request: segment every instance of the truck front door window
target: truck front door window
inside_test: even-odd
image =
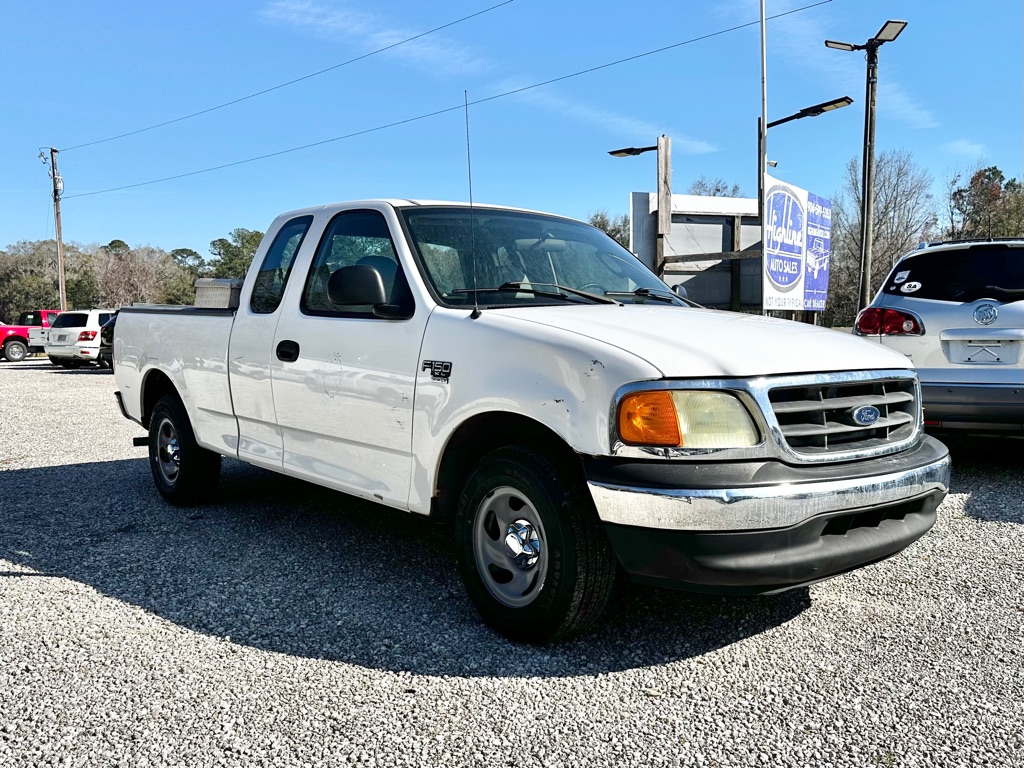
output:
[[[373,317],[372,307],[359,305],[341,307],[332,303],[328,295],[328,282],[332,274],[342,267],[360,265],[373,267],[380,273],[384,286],[388,304],[408,305],[411,299],[404,277],[401,272],[386,221],[380,213],[375,211],[348,211],[340,214],[331,221],[319,245],[308,275],[302,298],[301,309],[304,314],[322,316]]]

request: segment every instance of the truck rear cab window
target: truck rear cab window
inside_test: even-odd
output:
[[[251,312],[258,314],[269,314],[274,312],[279,305],[296,255],[313,219],[312,215],[293,219],[285,224],[279,231],[266,254],[255,279],[250,304]]]
[[[380,212],[368,210],[355,210],[340,213],[330,222],[319,245],[308,275],[301,302],[301,312],[310,315],[348,317],[374,317],[372,307],[367,305],[337,306],[329,300],[327,288],[329,277],[341,267],[360,265],[372,266],[381,274],[388,303],[412,311],[412,297],[398,259],[386,220]]]

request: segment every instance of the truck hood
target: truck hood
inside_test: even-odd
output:
[[[905,356],[864,340],[852,334],[774,318],[721,311],[650,304],[638,305],[620,305],[538,307],[491,310],[487,312],[576,334],[609,344],[636,355],[660,370],[664,377],[743,377],[814,372],[872,369],[909,369],[914,367]]]

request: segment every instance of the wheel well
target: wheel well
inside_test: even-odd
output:
[[[578,473],[583,482],[582,464],[578,455],[559,435],[543,424],[521,415],[505,413],[488,413],[475,416],[463,423],[450,438],[442,456],[431,505],[430,518],[444,525],[453,521],[461,488],[476,462],[483,456],[500,447],[512,445],[530,446],[564,465],[567,471]]]
[[[147,429],[153,409],[158,401],[164,396],[169,394],[178,397],[176,388],[168,376],[159,370],[153,370],[146,375],[143,384],[142,409],[142,423]]]
[[[0,346],[5,345],[9,342],[13,341],[17,341],[22,343],[27,346],[29,345],[28,339],[17,334],[13,334],[4,338]]]

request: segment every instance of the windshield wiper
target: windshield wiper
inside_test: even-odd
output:
[[[661,291],[644,287],[631,291],[614,292],[610,291],[606,292],[608,296],[630,296],[642,298],[649,298],[662,301],[669,303],[675,303],[682,300],[676,294],[669,291]]]
[[[620,304],[607,296],[595,294],[555,283],[542,283],[526,281],[519,282],[505,282],[499,290],[513,290],[531,292],[537,295],[548,295],[557,296],[568,299],[567,294],[588,299],[598,303],[611,304]],[[556,289],[557,293],[534,288],[533,286],[546,286]]]
[[[451,292],[458,294],[480,292],[509,292],[513,291],[529,293],[540,296],[555,298],[565,301],[572,301],[571,296],[578,296],[592,301],[596,303],[613,304],[620,304],[613,299],[553,283],[533,283],[525,281],[521,282],[507,282],[498,287],[488,287],[457,289]],[[545,286],[556,290],[548,290],[534,286]]]

